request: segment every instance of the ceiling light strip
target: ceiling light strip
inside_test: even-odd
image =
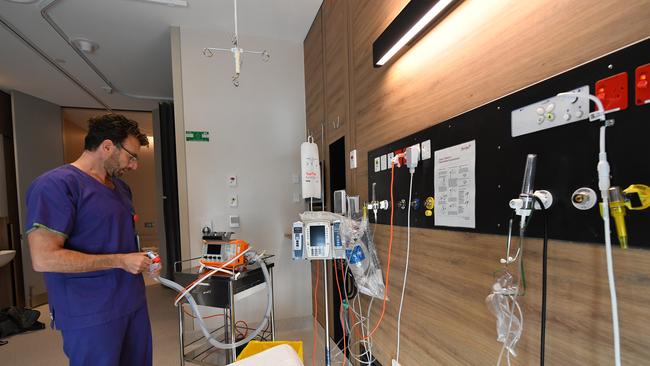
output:
[[[42,58],[68,78],[72,82],[75,84],[93,99],[105,108],[107,111],[112,112],[112,110],[107,103],[106,103],[81,82],[66,70],[59,65],[58,63],[35,44],[12,24],[5,19],[0,14],[0,23],[9,31],[13,34]]]
[[[125,92],[115,86],[83,52],[82,50],[77,47],[59,25],[53,20],[49,14],[49,10],[62,0],[47,0],[42,4],[41,11],[41,15],[56,32],[86,63],[107,85],[110,88],[108,92],[115,92],[124,96],[137,99],[161,101],[173,101],[173,97],[161,96],[151,96],[134,94]]]

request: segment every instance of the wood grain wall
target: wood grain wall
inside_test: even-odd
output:
[[[408,0],[348,0],[350,116],[348,135],[350,149],[357,149],[358,164],[347,190],[367,201],[368,151],[437,123],[600,56],[650,36],[650,0],[554,0],[467,0],[397,60],[379,69],[372,68],[372,43],[406,4]],[[504,248],[505,237],[413,228],[410,267],[402,320],[401,365],[494,365],[500,348],[496,341],[495,322],[484,303]],[[550,245],[546,365],[613,365],[610,307],[603,245],[552,241]],[[631,249],[624,252],[615,248],[615,267],[620,309],[623,360],[624,365],[650,365],[650,251]],[[514,366],[539,364],[540,257],[541,241],[528,240],[525,251],[529,288],[523,301],[525,314],[524,334]],[[404,266],[406,229],[396,228],[390,282],[391,297],[383,323],[374,338],[374,351],[382,365],[390,365],[395,353],[397,310]],[[388,226],[378,225],[375,238],[384,270],[387,254]],[[381,306],[374,306],[372,317],[377,320]]]

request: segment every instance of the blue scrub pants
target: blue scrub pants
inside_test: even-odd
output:
[[[70,361],[69,366],[152,366],[152,333],[146,304],[140,309],[128,315],[105,324],[73,330],[63,330],[64,351]]]

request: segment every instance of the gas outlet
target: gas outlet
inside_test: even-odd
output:
[[[555,96],[550,98],[516,109],[511,112],[511,135],[514,137],[532,133],[547,129],[564,125],[586,119],[588,118],[589,110],[589,100],[585,98],[572,98],[561,96]],[[589,86],[583,86],[570,91],[587,95],[589,92]]]

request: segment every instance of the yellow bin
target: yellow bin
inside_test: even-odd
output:
[[[279,345],[286,344],[290,346],[295,350],[299,357],[302,362],[303,360],[303,341],[259,341],[251,340],[248,344],[240,353],[236,360],[239,361],[246,358],[261,352]]]

